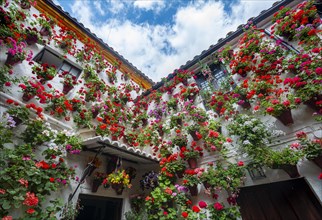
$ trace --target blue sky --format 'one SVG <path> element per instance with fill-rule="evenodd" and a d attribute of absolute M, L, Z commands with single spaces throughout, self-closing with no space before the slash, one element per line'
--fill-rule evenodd
<path fill-rule="evenodd" d="M 270 0 L 152 0 L 91 0 L 86 1 L 80 0 L 54 0 L 55 3 L 61 6 L 74 17 L 83 24 L 131 63 L 156 82 L 184 64 L 195 56 L 200 54 L 203 50 L 207 49 L 230 31 L 234 31 L 241 24 L 245 24 L 250 17 L 257 16 L 261 11 L 270 7 L 275 2 Z"/>

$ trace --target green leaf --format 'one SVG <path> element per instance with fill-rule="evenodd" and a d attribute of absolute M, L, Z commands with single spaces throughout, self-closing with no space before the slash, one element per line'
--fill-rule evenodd
<path fill-rule="evenodd" d="M 5 200 L 3 203 L 2 208 L 5 209 L 10 209 L 11 207 L 11 205 L 9 201 Z"/>

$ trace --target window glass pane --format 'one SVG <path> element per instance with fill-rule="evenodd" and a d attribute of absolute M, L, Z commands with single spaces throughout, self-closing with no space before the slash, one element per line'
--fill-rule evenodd
<path fill-rule="evenodd" d="M 57 56 L 56 55 L 52 53 L 47 50 L 44 50 L 43 55 L 38 58 L 38 57 L 36 58 L 40 60 L 36 60 L 37 62 L 42 63 L 46 63 L 50 65 L 50 66 L 53 65 L 58 69 L 61 65 L 63 61 Z"/>
<path fill-rule="evenodd" d="M 71 69 L 70 73 L 77 77 L 79 76 L 80 72 L 80 70 L 76 68 L 71 68 Z"/>
<path fill-rule="evenodd" d="M 69 72 L 71 68 L 71 65 L 68 63 L 66 62 L 65 61 L 60 69 L 64 71 L 68 71 Z"/>

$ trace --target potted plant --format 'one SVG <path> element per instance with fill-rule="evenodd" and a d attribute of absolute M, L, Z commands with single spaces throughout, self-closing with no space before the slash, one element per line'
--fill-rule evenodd
<path fill-rule="evenodd" d="M 99 187 L 102 183 L 104 179 L 105 177 L 106 179 L 106 174 L 102 172 L 95 172 L 94 174 L 94 178 L 92 183 L 92 187 L 91 191 L 93 192 L 97 192 L 97 191 Z"/>
<path fill-rule="evenodd" d="M 185 134 L 177 133 L 176 135 L 171 138 L 171 140 L 172 146 L 176 146 L 180 147 L 187 146 L 188 140 L 186 135 Z"/>
<path fill-rule="evenodd" d="M 175 154 L 171 154 L 167 157 L 162 158 L 160 162 L 161 172 L 162 173 L 171 178 L 175 177 L 175 175 L 177 175 L 179 179 L 183 177 L 183 173 L 186 167 L 185 162 L 178 157 L 178 153 L 173 153 Z"/>
<path fill-rule="evenodd" d="M 170 120 L 170 128 L 181 127 L 183 122 L 182 123 L 183 115 L 183 114 L 178 113 L 178 114 L 171 115 Z"/>
<path fill-rule="evenodd" d="M 180 155 L 184 160 L 188 162 L 190 169 L 195 169 L 197 166 L 197 160 L 200 156 L 201 153 L 202 155 L 202 152 L 197 150 L 192 147 L 190 149 L 184 146 L 180 148 Z"/>
<path fill-rule="evenodd" d="M 16 127 L 17 126 L 23 122 L 28 120 L 30 115 L 29 109 L 24 106 L 16 106 L 9 108 L 6 112 L 11 116 L 16 123 Z"/>
<path fill-rule="evenodd" d="M 37 75 L 37 79 L 40 79 L 40 81 L 43 85 L 46 81 L 51 80 L 56 76 L 57 72 L 56 67 L 54 65 L 50 66 L 46 63 L 38 64 L 39 63 L 35 64 L 34 64 L 32 68 L 32 73 Z"/>
<path fill-rule="evenodd" d="M 69 118 L 68 116 L 71 111 L 73 111 L 73 106 L 65 96 L 64 94 L 58 93 L 54 93 L 49 99 L 49 104 L 44 109 L 50 112 L 50 115 L 53 115 L 59 118 L 61 118 L 65 117 L 65 119 L 69 120 Z"/>
<path fill-rule="evenodd" d="M 63 84 L 63 91 L 61 91 L 65 94 L 69 93 L 69 91 L 70 91 L 78 84 L 77 77 L 69 72 L 67 71 L 63 71 L 63 72 L 59 74 L 59 77 L 63 78 L 63 81 L 61 81 Z"/>
<path fill-rule="evenodd" d="M 241 215 L 239 210 L 238 207 L 239 206 L 231 206 L 225 207 L 225 205 L 223 203 L 217 202 L 212 205 L 210 205 L 209 211 L 211 220 L 212 219 L 221 219 L 230 220 L 239 219 Z"/>
<path fill-rule="evenodd" d="M 292 109 L 296 108 L 297 104 L 301 104 L 300 103 L 293 95 L 285 93 L 279 93 L 279 95 L 275 96 L 268 96 L 264 99 L 261 100 L 260 105 L 264 109 L 264 114 L 268 114 L 273 116 L 277 118 L 279 120 L 286 126 L 294 123 L 292 118 L 291 109 Z"/>
<path fill-rule="evenodd" d="M 278 168 L 282 169 L 286 172 L 287 172 L 290 177 L 293 178 L 299 177 L 300 175 L 298 171 L 297 166 L 298 161 L 304 157 L 304 153 L 302 149 L 291 147 L 286 147 L 281 150 L 275 150 L 277 151 L 271 150 L 269 152 L 267 156 L 266 154 L 266 162 L 265 162 L 269 167 L 274 168 Z"/>
<path fill-rule="evenodd" d="M 26 128 L 21 135 L 21 136 L 25 143 L 29 143 L 35 146 L 40 145 L 53 139 L 54 135 L 49 125 L 42 120 L 40 119 L 37 119 L 33 120 L 29 120 L 25 123 L 27 126 Z"/>
<path fill-rule="evenodd" d="M 190 169 L 192 170 L 186 170 L 183 179 L 183 185 L 189 188 L 189 189 L 191 196 L 197 196 L 198 194 L 198 189 L 197 187 L 200 182 L 200 180 L 198 176 L 197 177 L 198 171 L 196 170 Z"/>
<path fill-rule="evenodd" d="M 193 106 L 193 107 L 189 109 L 189 112 L 191 119 L 197 123 L 201 123 L 206 122 L 209 118 L 206 111 L 202 108 Z"/>
<path fill-rule="evenodd" d="M 300 142 L 301 148 L 302 148 L 306 158 L 311 161 L 312 161 L 322 169 L 322 140 L 317 138 L 313 139 L 309 138 L 307 134 L 305 132 L 301 131 L 299 132 L 297 132 L 296 135 L 298 139 Z"/>
<path fill-rule="evenodd" d="M 20 84 L 19 83 L 19 87 L 23 90 L 23 95 L 22 97 L 23 101 L 27 102 L 28 101 L 37 95 L 39 97 L 44 97 L 44 99 L 45 100 L 41 99 L 41 103 L 47 102 L 46 101 L 46 97 L 42 96 L 44 95 L 42 94 L 45 90 L 44 86 L 39 82 L 33 79 L 31 80 L 25 80 L 24 83 Z"/>
<path fill-rule="evenodd" d="M 178 106 L 178 101 L 177 99 L 172 97 L 173 98 L 170 98 L 167 102 L 167 106 L 169 111 L 171 110 L 176 111 Z"/>
<path fill-rule="evenodd" d="M 158 186 L 159 184 L 158 178 L 159 174 L 154 171 L 150 171 L 150 172 L 145 173 L 140 181 L 140 186 L 142 190 L 147 189 L 152 189 L 152 190 Z"/>
<path fill-rule="evenodd" d="M 106 177 L 108 183 L 110 183 L 112 188 L 116 191 L 117 195 L 121 195 L 125 187 L 131 188 L 130 179 L 129 175 L 124 171 L 126 170 L 118 170 L 108 175 L 107 178 Z"/>
<path fill-rule="evenodd" d="M 77 127 L 82 128 L 91 128 L 93 126 L 91 122 L 93 118 L 92 117 L 92 112 L 85 108 L 82 108 L 77 111 L 77 112 L 73 114 L 73 120 L 75 124 L 76 122 Z"/>
<path fill-rule="evenodd" d="M 228 92 L 224 93 L 221 91 L 214 91 L 210 98 L 207 102 L 207 106 L 211 109 L 213 110 L 220 116 L 227 114 L 231 114 L 230 115 L 234 113 L 234 109 L 233 104 L 237 102 L 237 96 L 232 92 Z"/>
<path fill-rule="evenodd" d="M 186 70 L 180 70 L 182 69 L 178 70 L 177 70 L 175 74 L 174 80 L 176 83 L 176 84 L 181 82 L 181 84 L 182 82 L 184 86 L 188 86 L 188 82 L 187 80 L 192 76 L 192 72 L 190 72 Z"/>
<path fill-rule="evenodd" d="M 5 62 L 5 65 L 10 65 L 12 66 L 18 63 L 20 63 L 27 58 L 29 59 L 27 60 L 31 59 L 30 55 L 32 56 L 31 51 L 27 56 L 27 51 L 23 50 L 26 48 L 26 44 L 23 42 L 18 42 L 12 38 L 10 36 L 9 38 L 7 38 L 11 41 L 7 44 L 9 48 L 8 49 L 7 54 L 7 58 Z"/>
<path fill-rule="evenodd" d="M 27 27 L 24 31 L 25 36 L 25 40 L 28 45 L 32 45 L 40 41 L 40 38 L 38 30 L 34 27 L 35 28 Z"/>
<path fill-rule="evenodd" d="M 201 127 L 200 124 L 196 123 L 194 123 L 186 127 L 187 131 L 192 137 L 194 141 L 197 141 L 201 139 L 202 137 L 201 133 L 200 135 L 200 131 Z"/>
<path fill-rule="evenodd" d="M 196 83 L 193 83 L 191 84 L 186 87 L 182 87 L 180 91 L 180 95 L 182 98 L 182 99 L 186 100 L 190 100 L 194 101 L 196 97 L 199 93 L 199 89 Z"/>

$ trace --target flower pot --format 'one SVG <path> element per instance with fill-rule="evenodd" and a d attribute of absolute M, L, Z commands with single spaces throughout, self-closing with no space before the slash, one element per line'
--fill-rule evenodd
<path fill-rule="evenodd" d="M 5 62 L 5 65 L 8 65 L 6 66 L 10 65 L 12 66 L 18 63 L 21 63 L 21 60 L 16 56 L 11 55 L 13 54 L 8 53 L 7 58 Z"/>
<path fill-rule="evenodd" d="M 36 34 L 32 34 L 28 33 L 25 40 L 28 45 L 32 45 L 38 42 L 38 36 Z"/>
<path fill-rule="evenodd" d="M 191 196 L 197 196 L 198 194 L 198 190 L 197 185 L 193 185 L 195 186 L 190 186 L 188 187 L 190 192 Z"/>
<path fill-rule="evenodd" d="M 182 83 L 184 86 L 188 86 L 188 79 L 184 79 L 183 78 Z"/>
<path fill-rule="evenodd" d="M 22 123 L 22 120 L 19 118 L 15 116 L 11 116 L 14 121 L 15 121 L 15 125 L 16 127 Z"/>
<path fill-rule="evenodd" d="M 95 179 L 94 178 L 92 185 L 91 191 L 93 192 L 97 192 L 98 189 L 102 182 L 102 181 Z"/>
<path fill-rule="evenodd" d="M 146 119 L 141 119 L 142 123 L 142 126 L 147 126 L 148 122 L 148 120 Z"/>
<path fill-rule="evenodd" d="M 189 166 L 192 170 L 193 169 L 197 168 L 197 159 L 195 158 L 189 158 L 188 161 Z"/>
<path fill-rule="evenodd" d="M 179 170 L 181 171 L 176 171 L 176 174 L 178 178 L 183 178 L 184 172 L 186 170 Z"/>
<path fill-rule="evenodd" d="M 317 9 L 317 12 L 321 19 L 322 17 L 322 2 L 315 1 L 313 4 L 314 4 Z"/>
<path fill-rule="evenodd" d="M 278 116 L 275 117 L 280 121 L 286 126 L 290 125 L 294 123 L 291 112 L 291 109 L 287 109 L 285 110 Z"/>
<path fill-rule="evenodd" d="M 322 95 L 316 95 L 314 96 L 308 100 L 303 103 L 307 105 L 319 113 L 322 114 L 321 109 L 322 111 L 322 107 L 318 105 L 317 106 L 317 102 L 322 102 Z"/>
<path fill-rule="evenodd" d="M 67 48 L 67 43 L 66 42 L 62 42 L 59 46 L 60 48 L 64 50 L 65 49 Z"/>
<path fill-rule="evenodd" d="M 39 33 L 40 33 L 41 36 L 48 36 L 50 33 L 49 29 L 45 27 L 42 27 Z"/>
<path fill-rule="evenodd" d="M 192 94 L 191 96 L 191 94 L 187 96 L 187 100 L 193 100 L 191 101 L 195 100 L 196 96 L 196 94 Z"/>
<path fill-rule="evenodd" d="M 113 136 L 111 137 L 112 141 L 117 141 L 118 139 L 118 137 L 117 136 Z"/>
<path fill-rule="evenodd" d="M 64 84 L 63 89 L 63 93 L 66 94 L 70 92 L 68 91 L 70 91 L 75 87 L 71 85 L 68 85 Z"/>
<path fill-rule="evenodd" d="M 31 8 L 31 4 L 27 1 L 21 0 L 23 1 L 19 1 L 21 2 L 19 3 L 21 8 L 24 9 L 30 9 Z"/>
<path fill-rule="evenodd" d="M 189 131 L 189 133 L 192 137 L 194 141 L 199 141 L 200 140 L 196 134 L 196 131 Z"/>
<path fill-rule="evenodd" d="M 204 188 L 207 188 L 205 189 L 211 188 L 211 186 L 208 182 L 204 181 L 206 182 L 203 182 Z"/>
<path fill-rule="evenodd" d="M 26 102 L 27 102 L 33 98 L 34 96 L 35 98 L 35 95 L 27 94 L 29 93 L 24 93 L 22 97 L 22 100 Z"/>
<path fill-rule="evenodd" d="M 246 99 L 247 98 L 242 96 L 240 102 L 238 103 L 242 108 L 246 109 L 250 109 L 251 107 L 251 106 L 250 102 Z"/>
<path fill-rule="evenodd" d="M 99 113 L 99 110 L 94 110 L 96 111 L 92 111 L 92 117 L 93 119 L 96 118 Z"/>
<path fill-rule="evenodd" d="M 164 135 L 164 131 L 160 128 L 156 130 L 158 131 L 160 137 L 162 137 Z"/>
<path fill-rule="evenodd" d="M 322 169 L 322 155 L 319 156 L 312 159 L 310 160 L 313 162 Z"/>
<path fill-rule="evenodd" d="M 298 169 L 296 165 L 282 164 L 284 165 L 280 165 L 280 168 L 284 170 L 291 178 L 295 178 L 300 177 L 300 175 L 298 171 Z"/>
<path fill-rule="evenodd" d="M 117 195 L 122 195 L 122 193 L 124 189 L 124 187 L 122 183 L 115 183 L 111 184 L 111 186 L 115 191 Z"/>

